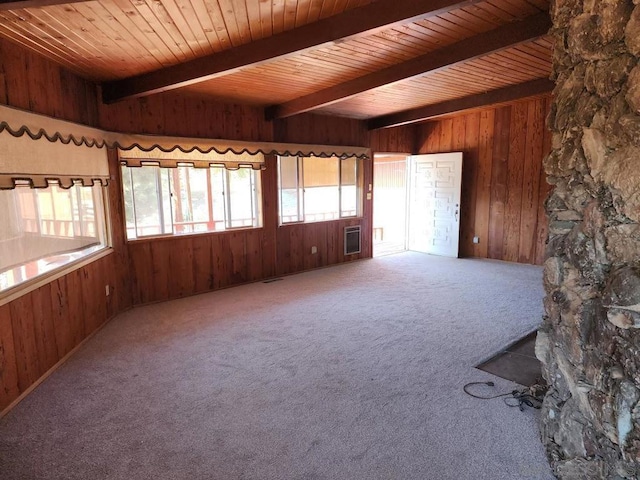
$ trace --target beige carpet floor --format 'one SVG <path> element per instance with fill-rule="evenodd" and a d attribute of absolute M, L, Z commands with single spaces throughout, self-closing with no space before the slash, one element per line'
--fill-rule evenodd
<path fill-rule="evenodd" d="M 494 380 L 497 393 L 519 387 L 473 367 L 538 326 L 542 313 L 541 268 L 490 261 L 447 259 L 415 253 L 402 253 L 286 277 L 274 283 L 258 283 L 135 309 L 118 316 L 0 422 L 0 479 L 253 479 L 381 479 L 450 480 L 553 479 L 538 438 L 537 411 L 512 409 L 499 400 L 483 401 L 464 395 L 462 388 L 467 381 Z"/>

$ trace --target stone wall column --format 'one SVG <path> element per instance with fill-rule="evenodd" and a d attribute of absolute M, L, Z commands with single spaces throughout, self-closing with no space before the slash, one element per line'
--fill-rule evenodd
<path fill-rule="evenodd" d="M 547 257 L 544 268 L 545 298 L 545 316 L 536 347 L 547 380 L 551 386 L 544 402 L 542 414 L 542 436 L 554 471 L 560 479 L 640 479 L 640 0 L 556 0 L 551 7 L 554 42 L 554 103 L 547 122 L 553 134 L 553 148 L 545 163 L 548 180 L 554 187 L 545 204 L 550 223 Z"/>

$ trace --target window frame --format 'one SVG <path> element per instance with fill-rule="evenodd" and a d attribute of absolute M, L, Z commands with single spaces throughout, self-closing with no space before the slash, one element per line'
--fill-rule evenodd
<path fill-rule="evenodd" d="M 196 236 L 206 234 L 221 234 L 232 231 L 258 229 L 263 228 L 262 189 L 262 171 L 251 168 L 231 169 L 218 165 L 205 168 L 197 168 L 193 165 L 178 163 L 176 167 L 165 167 L 151 163 L 138 166 L 130 166 L 121 162 L 120 166 L 121 178 L 123 179 L 120 191 L 123 207 L 123 227 L 126 242 L 138 242 L 164 238 Z M 135 201 L 133 201 L 133 228 L 136 236 L 130 239 L 127 214 L 125 206 L 125 188 L 124 175 L 125 171 L 130 174 L 135 169 L 157 167 L 156 180 L 158 205 L 162 206 L 161 177 L 163 172 L 172 170 L 176 168 L 186 168 L 207 171 L 207 180 L 211 185 L 208 191 L 208 206 L 210 218 L 207 223 L 219 223 L 212 218 L 213 204 L 213 186 L 212 170 L 218 169 L 222 170 L 223 187 L 223 197 L 222 206 L 224 213 L 224 230 L 216 229 L 203 231 L 175 232 L 176 223 L 174 209 L 174 197 L 180 193 L 175 190 L 175 184 L 171 174 L 167 173 L 169 189 L 169 210 L 170 220 L 167 224 L 171 226 L 171 231 L 156 234 L 144 235 L 138 235 L 137 215 L 135 209 Z M 229 175 L 238 170 L 249 170 L 251 177 L 251 201 L 252 219 L 255 225 L 233 227 L 230 215 L 231 201 L 229 193 Z M 164 223 L 167 213 L 160 208 L 160 214 Z M 135 199 L 135 191 L 131 180 L 131 198 Z M 178 226 L 186 222 L 177 222 Z M 163 230 L 166 225 L 161 224 Z"/>
<path fill-rule="evenodd" d="M 357 157 L 348 157 L 355 159 L 356 210 L 354 215 L 343 215 L 343 177 L 343 158 L 334 155 L 338 162 L 338 197 L 337 201 L 338 209 L 338 214 L 337 218 L 316 220 L 306 220 L 305 205 L 305 190 L 312 187 L 305 187 L 304 180 L 304 159 L 312 156 L 295 156 L 297 160 L 296 165 L 297 220 L 291 221 L 283 221 L 282 182 L 282 177 L 281 158 L 286 157 L 294 157 L 293 155 L 277 155 L 278 184 L 278 225 L 281 226 L 310 223 L 316 223 L 362 218 L 364 181 L 363 176 L 363 167 L 361 159 Z"/>
<path fill-rule="evenodd" d="M 110 197 L 108 185 L 97 183 L 90 186 L 86 186 L 75 184 L 71 187 L 91 188 L 95 203 L 95 188 L 100 190 L 102 198 L 102 207 L 101 212 L 104 241 L 97 250 L 88 253 L 52 269 L 36 275 L 26 280 L 0 291 L 0 306 L 4 305 L 71 273 L 113 253 L 113 244 L 110 205 Z M 60 184 L 51 180 L 46 187 L 55 186 L 63 188 Z M 36 206 L 36 216 L 39 224 L 41 218 L 40 209 Z M 26 188 L 24 183 L 16 183 L 16 188 Z M 49 257 L 43 257 L 35 261 L 44 259 Z"/>

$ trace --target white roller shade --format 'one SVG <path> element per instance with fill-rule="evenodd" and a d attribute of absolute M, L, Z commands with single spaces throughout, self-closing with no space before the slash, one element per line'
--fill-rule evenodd
<path fill-rule="evenodd" d="M 11 189 L 15 187 L 16 182 L 29 182 L 32 186 L 45 188 L 49 183 L 56 183 L 67 189 L 77 181 L 85 185 L 92 185 L 97 182 L 106 185 L 109 179 L 107 148 L 89 147 L 83 144 L 77 146 L 72 142 L 65 144 L 59 141 L 51 142 L 43 136 L 36 140 L 27 135 L 17 137 L 5 130 L 0 135 L 0 189 Z"/>

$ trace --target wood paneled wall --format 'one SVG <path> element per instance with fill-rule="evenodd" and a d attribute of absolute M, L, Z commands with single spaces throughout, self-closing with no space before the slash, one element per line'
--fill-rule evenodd
<path fill-rule="evenodd" d="M 550 107 L 550 98 L 538 98 L 421 124 L 417 131 L 417 153 L 434 153 L 456 151 L 464 151 L 462 189 L 460 255 L 496 259 L 522 263 L 539 264 L 543 263 L 547 228 L 547 222 L 543 204 L 549 189 L 542 166 L 543 159 L 550 150 L 551 137 L 545 126 L 545 119 Z M 473 243 L 474 235 L 481 239 L 477 245 Z"/>
<path fill-rule="evenodd" d="M 128 270 L 128 251 L 122 239 L 122 224 L 116 216 L 113 220 L 113 249 L 111 253 L 42 286 L 0 307 L 0 412 L 31 386 L 66 355 L 108 320 L 132 305 L 131 291 Z M 118 182 L 112 182 L 109 188 L 110 211 L 116 213 L 122 211 Z M 110 162 L 110 173 L 117 177 L 119 170 L 113 156 Z M 106 296 L 105 285 L 110 287 L 110 295 Z"/>
<path fill-rule="evenodd" d="M 369 146 L 369 134 L 365 122 L 352 119 L 313 114 L 302 114 L 294 117 L 276 120 L 273 125 L 274 131 L 274 140 L 278 142 L 303 143 L 327 145 Z"/>
<path fill-rule="evenodd" d="M 142 304 L 187 296 L 239 284 L 370 257 L 371 251 L 370 230 L 371 201 L 365 200 L 363 218 L 282 226 L 278 226 L 277 179 L 276 157 L 267 157 L 267 169 L 262 172 L 263 228 L 147 240 L 140 240 L 129 243 L 133 297 L 134 304 Z M 344 256 L 344 226 L 362 225 L 362 250 L 360 254 Z M 365 186 L 372 182 L 372 161 L 366 160 L 364 178 Z M 317 253 L 311 254 L 311 246 L 317 247 Z"/>
<path fill-rule="evenodd" d="M 71 73 L 37 55 L 4 40 L 0 39 L 0 103 L 14 107 L 92 126 L 97 125 L 97 118 L 96 85 L 83 80 Z"/>
<path fill-rule="evenodd" d="M 417 152 L 417 131 L 423 127 L 421 126 L 408 125 L 399 127 L 385 129 L 375 130 L 371 132 L 371 148 L 374 153 L 398 153 L 413 154 Z"/>
<path fill-rule="evenodd" d="M 114 157 L 110 157 L 110 172 L 115 180 L 108 188 L 113 227 L 113 251 L 108 255 L 38 288 L 0 307 L 0 412 L 4 409 L 68 353 L 106 321 L 132 304 L 128 276 L 128 251 L 123 240 L 119 186 L 119 170 Z M 98 125 L 97 92 L 96 86 L 41 58 L 0 39 L 0 102 L 7 105 L 93 126 Z M 105 284 L 110 286 L 111 295 L 105 296 Z"/>
<path fill-rule="evenodd" d="M 119 102 L 112 105 L 99 104 L 99 119 L 100 127 L 106 130 L 134 133 L 192 137 L 217 138 L 232 140 L 261 141 L 273 141 L 273 124 L 265 120 L 263 110 L 252 106 L 234 105 L 216 103 L 198 96 L 184 96 L 174 92 L 161 94 Z"/>
<path fill-rule="evenodd" d="M 262 173 L 263 227 L 259 229 L 243 230 L 158 239 L 140 240 L 129 243 L 130 263 L 134 304 L 142 304 L 187 296 L 239 284 L 371 256 L 370 228 L 371 202 L 364 199 L 364 215 L 360 219 L 285 226 L 278 226 L 277 159 L 271 156 L 266 159 L 267 167 Z M 368 146 L 368 134 L 364 122 L 313 115 L 304 115 L 295 121 L 283 120 L 275 124 L 264 122 L 262 110 L 251 107 L 236 107 L 220 105 L 209 105 L 201 99 L 193 98 L 182 99 L 171 94 L 100 107 L 101 128 L 114 130 L 132 128 L 132 124 L 127 125 L 129 116 L 145 119 L 138 130 L 144 133 L 193 136 L 205 136 L 234 139 L 334 145 Z M 359 255 L 343 256 L 343 226 L 355 224 L 362 225 L 362 251 Z M 372 162 L 368 159 L 364 164 L 364 181 L 367 188 L 372 181 Z M 233 112 L 233 117 L 221 123 L 213 112 L 225 111 Z M 178 117 L 166 109 L 178 102 L 185 109 Z M 311 246 L 317 246 L 317 254 L 311 254 Z"/>

